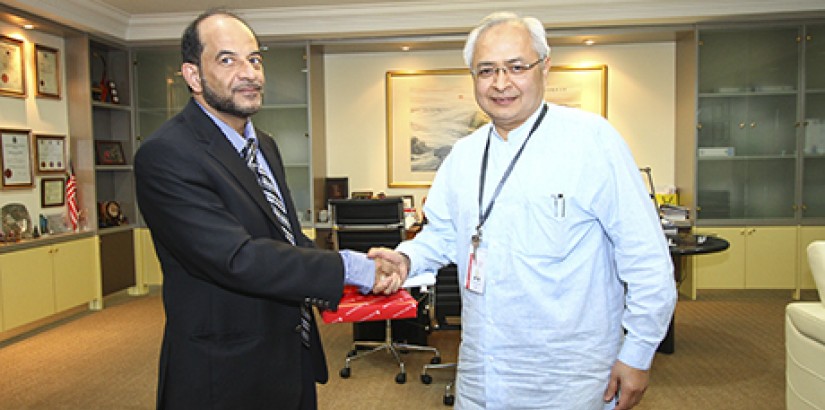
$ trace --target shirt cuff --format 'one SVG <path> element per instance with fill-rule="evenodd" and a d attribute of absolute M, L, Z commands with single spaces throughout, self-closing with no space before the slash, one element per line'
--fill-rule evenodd
<path fill-rule="evenodd" d="M 373 261 L 368 258 L 365 253 L 349 250 L 342 250 L 338 252 L 342 258 L 345 270 L 344 281 L 345 285 L 352 285 L 357 287 L 362 294 L 369 294 L 374 286 L 375 276 L 375 265 Z"/>

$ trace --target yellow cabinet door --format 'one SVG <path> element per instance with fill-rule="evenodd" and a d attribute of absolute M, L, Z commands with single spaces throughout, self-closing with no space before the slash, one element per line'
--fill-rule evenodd
<path fill-rule="evenodd" d="M 745 287 L 749 289 L 795 289 L 796 285 L 797 239 L 797 227 L 760 227 L 749 227 L 745 235 L 747 244 L 745 265 L 746 269 L 746 278 Z"/>
<path fill-rule="evenodd" d="M 802 226 L 799 231 L 798 262 L 799 279 L 798 280 L 800 289 L 816 289 L 816 285 L 812 275 L 807 256 L 807 247 L 811 242 L 819 240 L 825 240 L 825 227 L 819 226 Z"/>
<path fill-rule="evenodd" d="M 52 247 L 55 294 L 55 307 L 57 311 L 68 309 L 91 301 L 98 297 L 99 281 L 100 276 L 95 257 L 95 242 L 93 237 L 74 241 L 57 244 Z"/>
<path fill-rule="evenodd" d="M 745 278 L 746 270 L 745 262 L 746 248 L 745 228 L 708 227 L 695 230 L 698 235 L 715 235 L 728 241 L 730 245 L 728 249 L 722 252 L 696 255 L 692 256 L 695 268 L 697 289 L 743 289 L 746 282 Z"/>
<path fill-rule="evenodd" d="M 0 255 L 0 289 L 2 289 L 2 305 L 4 329 L 10 329 L 37 320 L 55 313 L 54 294 L 54 287 L 52 271 L 52 258 L 50 253 L 51 247 L 46 246 Z"/>

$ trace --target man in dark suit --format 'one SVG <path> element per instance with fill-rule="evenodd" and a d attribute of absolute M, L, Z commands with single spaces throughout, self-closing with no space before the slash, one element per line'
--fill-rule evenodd
<path fill-rule="evenodd" d="M 182 74 L 194 97 L 185 108 L 143 143 L 135 157 L 137 195 L 144 219 L 150 228 L 164 275 L 163 292 L 166 322 L 160 358 L 157 407 L 165 409 L 316 409 L 315 382 L 327 382 L 327 367 L 311 306 L 335 309 L 345 283 L 359 286 L 363 292 L 394 292 L 400 284 L 400 277 L 380 275 L 380 269 L 363 254 L 315 249 L 301 230 L 286 182 L 281 157 L 274 140 L 253 126 L 250 118 L 261 107 L 264 77 L 260 45 L 250 26 L 229 12 L 214 10 L 202 14 L 185 30 L 182 40 Z M 249 166 L 252 161 L 269 180 L 268 188 Z M 257 140 L 257 150 L 246 144 Z"/>

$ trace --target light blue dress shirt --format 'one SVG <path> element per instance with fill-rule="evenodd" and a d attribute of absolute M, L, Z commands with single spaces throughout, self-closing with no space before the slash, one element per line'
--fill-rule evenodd
<path fill-rule="evenodd" d="M 530 140 L 501 191 L 483 228 L 481 247 L 487 251 L 484 292 L 480 294 L 462 288 L 462 324 L 456 409 L 600 409 L 608 406 L 602 400 L 615 359 L 637 368 L 648 370 L 658 344 L 665 334 L 677 299 L 669 251 L 655 209 L 628 148 L 616 130 L 604 118 L 582 111 L 549 104 L 548 113 Z M 504 141 L 488 124 L 457 142 L 437 173 L 424 208 L 429 222 L 415 238 L 396 247 L 410 257 L 414 275 L 455 261 L 459 269 L 459 281 L 463 286 L 471 247 L 470 240 L 479 221 L 478 198 L 481 163 L 486 142 L 491 134 L 487 174 L 482 205 L 486 207 L 501 177 L 538 116 L 538 111 Z"/>
<path fill-rule="evenodd" d="M 352 285 L 357 286 L 362 294 L 368 294 L 371 290 L 374 284 L 375 276 L 375 271 L 374 262 L 366 257 L 365 253 L 348 250 L 342 250 L 338 252 L 341 255 L 345 270 L 344 281 L 345 285 Z M 239 154 L 245 146 L 247 137 L 257 138 L 251 119 L 246 122 L 243 136 L 227 124 L 211 114 L 211 113 L 198 104 L 202 110 L 206 113 L 219 128 L 227 139 Z M 273 175 L 268 163 L 262 154 L 261 150 L 257 150 L 257 161 L 261 170 L 268 175 L 276 189 L 278 195 L 281 195 L 277 182 Z"/>

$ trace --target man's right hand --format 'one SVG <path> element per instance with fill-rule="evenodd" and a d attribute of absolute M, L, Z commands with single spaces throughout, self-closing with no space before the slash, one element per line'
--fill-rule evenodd
<path fill-rule="evenodd" d="M 375 285 L 372 292 L 377 294 L 382 293 L 386 295 L 392 294 L 398 290 L 406 279 L 409 272 L 409 261 L 404 255 L 388 248 L 373 248 L 368 251 L 367 257 L 375 261 L 376 271 Z"/>

